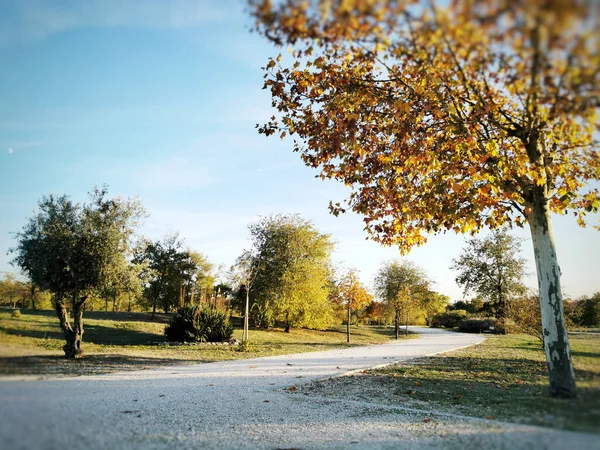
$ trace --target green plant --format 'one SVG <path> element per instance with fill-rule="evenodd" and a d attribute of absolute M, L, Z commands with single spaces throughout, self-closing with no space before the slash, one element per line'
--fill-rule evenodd
<path fill-rule="evenodd" d="M 466 318 L 467 314 L 467 310 L 457 310 L 445 313 L 436 314 L 433 318 L 431 327 L 440 328 L 444 327 L 447 328 L 453 328 L 458 326 L 462 320 Z"/>
<path fill-rule="evenodd" d="M 247 341 L 241 343 L 237 346 L 236 350 L 240 352 L 251 352 L 255 351 L 255 347 Z"/>
<path fill-rule="evenodd" d="M 462 320 L 458 325 L 459 331 L 463 332 L 472 333 L 481 333 L 485 331 L 489 331 L 496 332 L 496 319 L 489 319 L 471 318 Z"/>
<path fill-rule="evenodd" d="M 275 319 L 272 307 L 270 305 L 268 301 L 263 304 L 259 303 L 254 303 L 251 308 L 250 312 L 250 316 L 255 326 L 259 328 L 269 328 L 273 326 L 275 322 Z"/>
<path fill-rule="evenodd" d="M 210 307 L 194 305 L 195 306 L 185 306 L 179 309 L 173 317 L 170 324 L 165 329 L 165 335 L 169 341 L 180 342 L 221 342 L 229 340 L 233 334 L 233 328 L 226 313 Z"/>

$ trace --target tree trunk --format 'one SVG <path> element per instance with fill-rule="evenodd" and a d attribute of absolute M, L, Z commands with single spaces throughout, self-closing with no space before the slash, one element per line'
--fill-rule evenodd
<path fill-rule="evenodd" d="M 405 335 L 408 336 L 408 330 L 409 316 L 409 312 L 407 308 L 406 316 L 406 320 Z"/>
<path fill-rule="evenodd" d="M 31 301 L 32 309 L 34 310 L 38 309 L 36 308 L 35 297 L 35 293 L 36 287 L 35 289 L 35 284 L 31 283 L 30 296 L 31 294 Z"/>
<path fill-rule="evenodd" d="M 395 318 L 395 338 L 398 339 L 399 339 L 399 313 L 400 312 L 396 311 Z"/>
<path fill-rule="evenodd" d="M 557 259 L 547 201 L 543 188 L 538 188 L 534 191 L 532 211 L 529 216 L 529 222 L 532 238 L 538 279 L 543 333 L 550 387 L 550 393 L 551 397 L 570 398 L 576 398 L 576 390 L 574 372 L 571 360 L 567 332 L 565 322 L 560 280 L 560 270 Z"/>
<path fill-rule="evenodd" d="M 82 355 L 81 343 L 83 332 L 83 308 L 87 297 L 82 297 L 80 300 L 74 299 L 73 304 L 73 309 L 74 325 L 72 328 L 69 321 L 68 312 L 63 298 L 59 297 L 55 302 L 55 307 L 61 328 L 65 336 L 66 343 L 63 347 L 65 354 L 65 358 L 70 359 L 74 359 Z"/>
<path fill-rule="evenodd" d="M 249 291 L 250 290 L 246 289 L 246 299 L 245 306 L 244 321 L 243 326 L 242 343 L 245 344 L 248 342 L 249 324 Z"/>
<path fill-rule="evenodd" d="M 289 312 L 287 312 L 286 315 L 285 327 L 284 331 L 289 334 L 291 326 L 289 320 Z"/>
<path fill-rule="evenodd" d="M 348 300 L 347 317 L 347 343 L 350 343 L 350 324 L 351 314 L 350 303 Z"/>

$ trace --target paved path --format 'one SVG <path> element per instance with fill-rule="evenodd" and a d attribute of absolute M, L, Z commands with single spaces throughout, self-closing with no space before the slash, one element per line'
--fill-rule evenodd
<path fill-rule="evenodd" d="M 573 435 L 588 449 L 599 448 L 596 436 L 551 431 L 539 428 L 511 426 L 466 418 L 441 416 L 427 424 L 423 423 L 423 413 L 386 406 L 318 398 L 288 391 L 286 387 L 361 369 L 455 349 L 480 342 L 481 336 L 418 328 L 422 336 L 416 339 L 375 346 L 199 365 L 173 366 L 152 370 L 56 380 L 0 382 L 0 449 L 77 449 L 254 448 L 445 448 L 456 445 L 460 448 L 505 448 L 553 448 L 572 448 Z"/>

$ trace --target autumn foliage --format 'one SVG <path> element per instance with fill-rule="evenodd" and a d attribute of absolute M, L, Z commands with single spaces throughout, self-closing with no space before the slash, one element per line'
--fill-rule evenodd
<path fill-rule="evenodd" d="M 585 215 L 598 210 L 600 194 L 589 182 L 600 178 L 600 159 L 597 149 L 600 76 L 600 33 L 597 4 L 590 0 L 563 1 L 559 0 L 455 0 L 451 2 L 367 0 L 249 0 L 257 31 L 277 45 L 288 46 L 289 55 L 278 55 L 267 62 L 264 87 L 270 91 L 276 114 L 258 130 L 265 135 L 294 136 L 294 147 L 307 165 L 319 170 L 321 177 L 339 180 L 352 189 L 347 202 L 329 204 L 334 215 L 349 209 L 363 215 L 368 233 L 381 243 L 397 245 L 403 253 L 425 242 L 427 234 L 449 231 L 473 234 L 484 227 L 495 229 L 505 225 L 530 225 L 536 257 L 543 325 L 552 395 L 575 397 L 575 386 L 564 319 L 558 263 L 552 235 L 550 213 L 572 212 L 583 227 Z"/>
<path fill-rule="evenodd" d="M 561 213 L 573 209 L 582 222 L 584 214 L 598 209 L 598 190 L 585 188 L 588 180 L 600 178 L 600 163 L 593 136 L 597 128 L 599 43 L 584 32 L 576 34 L 570 27 L 587 19 L 587 10 L 561 1 L 455 1 L 447 8 L 429 5 L 417 8 L 416 2 L 359 1 L 304 2 L 289 0 L 275 7 L 265 0 L 254 5 L 260 31 L 276 43 L 291 46 L 292 64 L 286 54 L 268 61 L 265 85 L 279 114 L 259 129 L 263 134 L 295 135 L 295 147 L 307 165 L 320 169 L 321 177 L 339 179 L 353 188 L 347 205 L 331 204 L 332 211 L 337 214 L 348 207 L 364 215 L 368 231 L 380 242 L 399 244 L 404 251 L 427 240 L 424 233 L 451 230 L 466 232 L 510 223 L 523 224 L 529 214 L 536 186 L 546 190 L 551 210 Z"/>

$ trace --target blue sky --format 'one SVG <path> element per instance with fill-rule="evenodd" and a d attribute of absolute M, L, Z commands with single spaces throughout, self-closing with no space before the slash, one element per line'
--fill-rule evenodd
<path fill-rule="evenodd" d="M 249 31 L 250 23 L 241 1 L 93 0 L 80 1 L 2 0 L 0 7 L 0 253 L 0 271 L 14 272 L 6 252 L 13 243 L 10 233 L 20 229 L 42 195 L 63 192 L 81 201 L 95 184 L 108 183 L 112 195 L 139 196 L 150 214 L 141 232 L 154 239 L 178 230 L 191 248 L 204 252 L 213 263 L 229 266 L 250 243 L 247 224 L 268 213 L 299 213 L 337 242 L 335 260 L 360 270 L 363 281 L 370 285 L 381 262 L 399 257 L 398 251 L 367 240 L 360 217 L 350 214 L 337 218 L 328 215 L 328 201 L 345 199 L 347 192 L 341 185 L 322 181 L 291 150 L 291 141 L 260 137 L 254 127 L 271 115 L 269 94 L 262 90 L 261 68 L 277 50 Z M 555 217 L 554 227 L 565 292 L 574 297 L 599 291 L 600 234 L 591 228 L 580 229 L 570 217 Z M 439 290 L 455 300 L 463 297 L 448 266 L 464 244 L 464 238 L 453 233 L 434 237 L 406 257 L 425 268 Z M 531 241 L 525 241 L 523 256 L 532 262 Z M 530 263 L 528 285 L 535 287 L 534 266 Z M 514 234 L 528 239 L 528 230 L 517 230 Z"/>

